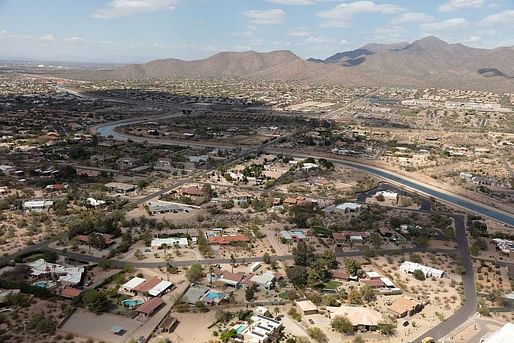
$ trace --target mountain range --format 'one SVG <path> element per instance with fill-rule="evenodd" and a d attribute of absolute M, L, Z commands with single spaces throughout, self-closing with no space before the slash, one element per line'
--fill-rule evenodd
<path fill-rule="evenodd" d="M 217 77 L 241 77 L 258 80 L 293 80 L 320 83 L 338 83 L 351 86 L 370 85 L 409 87 L 429 87 L 475 89 L 513 92 L 514 88 L 514 48 L 508 47 L 489 49 L 472 48 L 461 44 L 450 44 L 436 37 L 430 36 L 410 43 L 384 44 L 368 44 L 356 50 L 341 52 L 324 59 L 303 59 L 289 51 L 276 51 L 261 53 L 252 51 L 244 52 L 222 52 L 201 60 L 187 61 L 176 59 L 165 59 L 152 61 L 144 64 L 132 64 L 111 71 L 89 72 L 86 78 L 119 79 L 142 79 L 187 77 L 194 78 Z"/>

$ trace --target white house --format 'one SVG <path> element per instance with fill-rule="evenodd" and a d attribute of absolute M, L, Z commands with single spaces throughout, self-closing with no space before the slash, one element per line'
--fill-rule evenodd
<path fill-rule="evenodd" d="M 23 208 L 27 211 L 37 212 L 41 212 L 52 207 L 53 205 L 53 201 L 49 200 L 36 200 L 34 201 L 27 201 L 23 203 Z"/>
<path fill-rule="evenodd" d="M 275 341 L 278 337 L 282 328 L 282 323 L 278 321 L 271 318 L 260 315 L 255 315 L 251 317 L 251 324 L 247 326 L 240 332 L 236 341 L 241 342 L 257 343 L 270 342 Z"/>
<path fill-rule="evenodd" d="M 173 285 L 172 282 L 164 280 L 162 280 L 154 287 L 147 292 L 152 296 L 156 297 L 161 295 L 169 290 L 172 286 Z"/>
<path fill-rule="evenodd" d="M 165 243 L 168 247 L 178 246 L 183 248 L 189 246 L 188 240 L 189 239 L 185 238 L 169 237 L 171 238 L 156 238 L 152 239 L 151 244 L 151 248 L 154 250 L 160 249 Z"/>
<path fill-rule="evenodd" d="M 86 204 L 89 206 L 94 207 L 98 207 L 106 204 L 107 203 L 103 200 L 99 200 L 92 198 L 87 198 L 86 200 Z"/>
<path fill-rule="evenodd" d="M 146 279 L 138 277 L 135 277 L 133 278 L 121 286 L 120 290 L 125 293 L 135 293 L 134 289 L 146 281 Z"/>
<path fill-rule="evenodd" d="M 422 271 L 426 278 L 432 277 L 441 278 L 445 276 L 446 274 L 444 271 L 434 268 L 426 266 L 416 263 L 408 261 L 404 261 L 400 267 L 400 271 L 404 273 L 410 274 L 414 273 L 414 271 L 418 270 Z"/>
<path fill-rule="evenodd" d="M 268 290 L 271 290 L 274 286 L 276 279 L 275 275 L 272 272 L 268 271 L 260 275 L 255 275 L 250 279 L 259 287 L 261 287 Z"/>
<path fill-rule="evenodd" d="M 383 196 L 384 200 L 389 201 L 394 201 L 394 202 L 398 201 L 399 196 L 398 193 L 390 191 L 380 191 L 376 193 L 375 197 L 378 196 Z"/>

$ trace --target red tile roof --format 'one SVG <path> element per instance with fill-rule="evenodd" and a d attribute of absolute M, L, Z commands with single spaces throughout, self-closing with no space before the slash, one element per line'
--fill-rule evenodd
<path fill-rule="evenodd" d="M 69 287 L 62 289 L 61 296 L 62 296 L 66 298 L 74 298 L 80 296 L 81 292 L 81 290 L 75 288 Z"/>
<path fill-rule="evenodd" d="M 208 241 L 211 244 L 227 245 L 232 243 L 241 242 L 250 242 L 250 240 L 247 236 L 239 234 L 239 235 L 218 236 L 213 237 L 209 237 Z"/>

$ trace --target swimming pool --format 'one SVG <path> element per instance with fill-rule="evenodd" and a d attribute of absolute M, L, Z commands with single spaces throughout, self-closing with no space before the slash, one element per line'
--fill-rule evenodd
<path fill-rule="evenodd" d="M 226 298 L 226 294 L 221 292 L 218 292 L 210 290 L 211 291 L 208 291 L 204 298 L 212 300 L 215 299 L 222 299 Z"/>
<path fill-rule="evenodd" d="M 235 329 L 237 334 L 239 335 L 246 329 L 247 325 L 246 324 L 242 324 L 240 325 Z"/>
<path fill-rule="evenodd" d="M 33 286 L 40 288 L 51 288 L 56 285 L 55 284 L 55 283 L 50 281 L 38 281 L 34 283 Z"/>
<path fill-rule="evenodd" d="M 126 308 L 131 309 L 132 309 L 144 303 L 144 300 L 140 299 L 125 299 L 127 300 L 123 300 L 122 303 Z"/>

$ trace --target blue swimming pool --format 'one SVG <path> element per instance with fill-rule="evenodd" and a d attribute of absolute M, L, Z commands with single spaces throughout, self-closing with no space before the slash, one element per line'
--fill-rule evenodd
<path fill-rule="evenodd" d="M 131 309 L 132 309 L 144 303 L 145 302 L 141 299 L 125 299 L 127 300 L 123 300 L 122 303 L 126 308 Z"/>
<path fill-rule="evenodd" d="M 48 281 L 38 281 L 34 283 L 33 286 L 40 288 L 52 288 L 55 284 L 54 282 Z"/>
<path fill-rule="evenodd" d="M 218 292 L 210 290 L 205 296 L 206 299 L 224 299 L 226 296 L 226 294 L 221 292 Z"/>
<path fill-rule="evenodd" d="M 240 325 L 236 328 L 236 332 L 239 336 L 246 328 L 247 326 L 246 324 L 242 324 Z"/>

